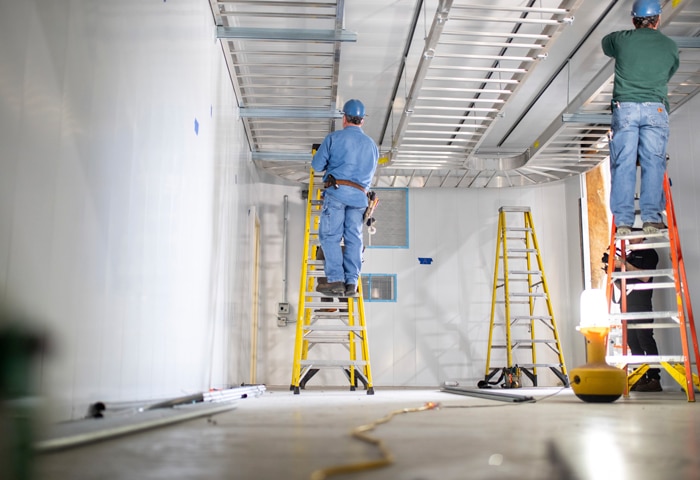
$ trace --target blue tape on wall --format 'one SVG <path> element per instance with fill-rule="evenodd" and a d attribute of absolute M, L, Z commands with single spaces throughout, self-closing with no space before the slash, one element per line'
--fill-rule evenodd
<path fill-rule="evenodd" d="M 195 117 L 194 122 L 194 130 L 196 135 L 198 135 L 199 127 L 199 123 L 197 119 Z"/>
<path fill-rule="evenodd" d="M 432 258 L 420 257 L 418 257 L 419 263 L 422 264 L 431 264 L 433 260 Z"/>

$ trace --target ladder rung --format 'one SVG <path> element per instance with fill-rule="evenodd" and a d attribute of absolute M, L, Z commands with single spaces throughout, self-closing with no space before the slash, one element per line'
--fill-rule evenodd
<path fill-rule="evenodd" d="M 538 316 L 532 316 L 528 315 L 526 316 L 520 315 L 518 316 L 514 316 L 512 317 L 513 321 L 528 320 L 536 320 L 536 319 L 544 321 L 545 320 L 550 320 L 551 322 L 552 317 L 547 315 L 545 316 L 542 315 Z"/>
<path fill-rule="evenodd" d="M 658 311 L 656 312 L 635 312 L 617 313 L 609 314 L 609 318 L 613 320 L 619 320 L 617 323 L 622 320 L 635 320 L 637 319 L 642 320 L 652 318 L 678 318 L 678 311 Z"/>
<path fill-rule="evenodd" d="M 654 270 L 640 270 L 620 272 L 612 272 L 612 279 L 633 278 L 658 277 L 662 276 L 666 276 L 672 279 L 674 274 L 673 269 L 658 269 Z"/>
<path fill-rule="evenodd" d="M 652 355 L 647 356 L 645 355 L 618 355 L 614 356 L 606 356 L 606 362 L 610 364 L 643 364 L 647 363 L 652 364 L 657 364 L 663 362 L 685 362 L 685 357 L 681 355 L 679 356 L 657 355 L 656 356 Z"/>
<path fill-rule="evenodd" d="M 532 228 L 528 227 L 506 227 L 506 231 L 519 232 L 531 232 L 532 230 Z"/>
<path fill-rule="evenodd" d="M 522 363 L 515 364 L 521 368 L 561 368 L 564 366 L 560 364 L 556 364 L 534 363 L 526 364 Z"/>
<path fill-rule="evenodd" d="M 312 301 L 308 301 L 304 303 L 304 308 L 309 309 L 324 309 L 341 308 L 347 311 L 347 304 L 344 302 L 330 302 Z M 317 312 L 320 313 L 333 313 L 331 312 Z M 332 298 L 330 297 L 323 297 L 326 298 Z"/>
<path fill-rule="evenodd" d="M 514 343 L 534 343 L 545 344 L 556 343 L 556 339 L 517 339 L 513 340 L 512 338 L 511 342 Z"/>
<path fill-rule="evenodd" d="M 510 292 L 509 295 L 511 297 L 524 297 L 541 298 L 546 297 L 546 294 L 545 294 L 541 292 Z"/>
<path fill-rule="evenodd" d="M 516 301 L 512 300 L 508 302 L 511 305 L 529 305 L 529 300 L 524 300 Z M 503 300 L 497 300 L 496 304 L 504 304 L 507 303 Z"/>
<path fill-rule="evenodd" d="M 332 360 L 316 359 L 312 360 L 307 359 L 299 361 L 302 366 L 311 366 L 315 368 L 341 367 L 350 366 L 363 366 L 367 365 L 367 361 L 363 360 Z"/>
<path fill-rule="evenodd" d="M 625 288 L 631 291 L 634 290 L 640 291 L 641 290 L 650 290 L 668 288 L 675 288 L 675 282 L 652 282 L 648 283 L 643 283 L 627 284 Z"/>
<path fill-rule="evenodd" d="M 647 329 L 652 328 L 656 329 L 671 328 L 679 328 L 681 324 L 677 323 L 635 323 L 631 324 L 628 324 L 626 328 L 629 330 L 632 329 Z"/>
<path fill-rule="evenodd" d="M 530 207 L 522 206 L 503 206 L 499 207 L 499 212 L 520 212 L 518 213 L 530 212 Z"/>
<path fill-rule="evenodd" d="M 634 244 L 630 244 L 626 245 L 626 249 L 631 250 L 644 250 L 660 248 L 670 248 L 670 241 L 665 241 L 663 242 L 654 242 Z"/>
<path fill-rule="evenodd" d="M 363 331 L 365 327 L 359 326 L 337 325 L 322 325 L 314 324 L 312 325 L 304 326 L 304 330 L 311 331 L 326 331 L 349 332 L 351 331 L 356 332 Z"/>
<path fill-rule="evenodd" d="M 506 253 L 538 253 L 538 250 L 533 248 L 509 248 Z"/>
<path fill-rule="evenodd" d="M 509 269 L 508 274 L 527 275 L 542 275 L 543 272 L 539 270 L 510 270 Z"/>
<path fill-rule="evenodd" d="M 349 344 L 349 339 L 347 335 L 341 336 L 328 336 L 330 335 L 322 336 L 307 336 L 303 338 L 311 344 L 317 344 L 321 343 L 328 344 Z"/>

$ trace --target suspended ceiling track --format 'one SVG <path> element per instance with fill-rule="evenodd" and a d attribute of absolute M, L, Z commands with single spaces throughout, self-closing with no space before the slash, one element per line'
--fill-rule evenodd
<path fill-rule="evenodd" d="M 607 137 L 612 80 L 612 62 L 608 62 L 550 126 L 534 126 L 540 133 L 528 145 L 494 148 L 485 142 L 505 108 L 528 77 L 548 55 L 558 36 L 570 25 L 581 0 L 558 1 L 496 2 L 465 0 L 439 0 L 419 58 L 406 67 L 409 91 L 405 98 L 387 99 L 400 115 L 375 181 L 377 186 L 471 188 L 529 186 L 558 180 L 590 170 L 608 156 Z M 266 172 L 294 182 L 307 181 L 311 146 L 333 130 L 340 115 L 336 104 L 342 44 L 356 41 L 356 35 L 343 29 L 345 8 L 353 8 L 341 1 L 210 0 L 254 162 Z M 686 0 L 669 15 L 662 16 L 664 33 L 674 36 L 681 48 L 681 67 L 669 85 L 672 112 L 699 91 L 700 79 L 700 57 L 696 37 L 700 32 L 699 0 Z M 402 54 L 403 45 L 397 45 L 397 56 Z"/>
<path fill-rule="evenodd" d="M 341 116 L 336 104 L 341 43 L 356 41 L 356 34 L 343 30 L 344 0 L 314 1 L 232 0 L 218 1 L 210 0 L 217 27 L 217 36 L 221 41 L 240 109 L 240 115 L 254 159 L 264 158 L 273 174 L 305 178 L 309 175 L 289 160 L 308 161 L 311 146 L 335 128 L 335 120 Z"/>

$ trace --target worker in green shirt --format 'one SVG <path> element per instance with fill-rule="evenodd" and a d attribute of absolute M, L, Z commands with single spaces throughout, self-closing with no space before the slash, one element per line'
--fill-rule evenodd
<path fill-rule="evenodd" d="M 604 54 L 615 59 L 615 75 L 612 102 L 612 117 L 609 148 L 611 175 L 610 205 L 618 235 L 630 234 L 635 218 L 636 167 L 638 161 L 642 172 L 639 204 L 644 233 L 653 234 L 666 227 L 661 216 L 665 206 L 663 191 L 663 180 L 666 167 L 666 149 L 669 133 L 667 83 L 679 67 L 678 46 L 674 41 L 657 30 L 662 9 L 659 0 L 635 0 L 632 11 L 634 29 L 614 32 L 605 36 L 602 41 Z"/>

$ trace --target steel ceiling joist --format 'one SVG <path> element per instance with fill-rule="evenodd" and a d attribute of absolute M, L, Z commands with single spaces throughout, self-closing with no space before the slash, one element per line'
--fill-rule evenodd
<path fill-rule="evenodd" d="M 222 39 L 272 40 L 276 40 L 296 42 L 353 42 L 357 41 L 357 35 L 352 32 L 329 30 L 280 29 L 262 28 L 228 27 L 220 26 L 217 29 L 217 38 Z"/>
<path fill-rule="evenodd" d="M 395 187 L 491 188 L 529 186 L 558 180 L 587 171 L 608 157 L 607 137 L 612 94 L 613 64 L 601 54 L 599 33 L 630 27 L 628 5 L 616 0 L 593 2 L 573 0 L 415 0 L 414 8 L 401 10 L 407 29 L 391 42 L 393 27 L 369 29 L 373 43 L 361 48 L 386 48 L 385 57 L 391 57 L 391 48 L 395 48 L 395 59 L 380 67 L 365 63 L 365 57 L 355 55 L 353 63 L 344 67 L 346 81 L 344 95 L 356 95 L 359 83 L 380 81 L 389 67 L 397 69 L 394 88 L 387 88 L 384 129 L 376 137 L 381 139 L 380 150 L 390 159 L 379 166 L 375 180 L 376 186 Z M 254 161 L 262 169 L 291 181 L 307 181 L 311 146 L 336 128 L 342 45 L 352 49 L 362 38 L 352 30 L 371 16 L 395 7 L 392 0 L 210 0 L 214 17 Z M 700 0 L 664 1 L 661 30 L 676 41 L 681 51 L 681 65 L 668 87 L 672 113 L 700 91 Z M 544 104 L 556 109 L 546 120 L 528 112 Z M 567 74 L 566 98 L 547 96 L 549 91 L 557 91 Z M 574 77 L 591 64 L 581 83 Z M 347 10 L 352 10 L 354 22 L 346 26 Z M 581 28 L 573 28 L 572 18 L 582 18 Z M 567 39 L 572 29 L 578 32 L 575 40 Z"/>

